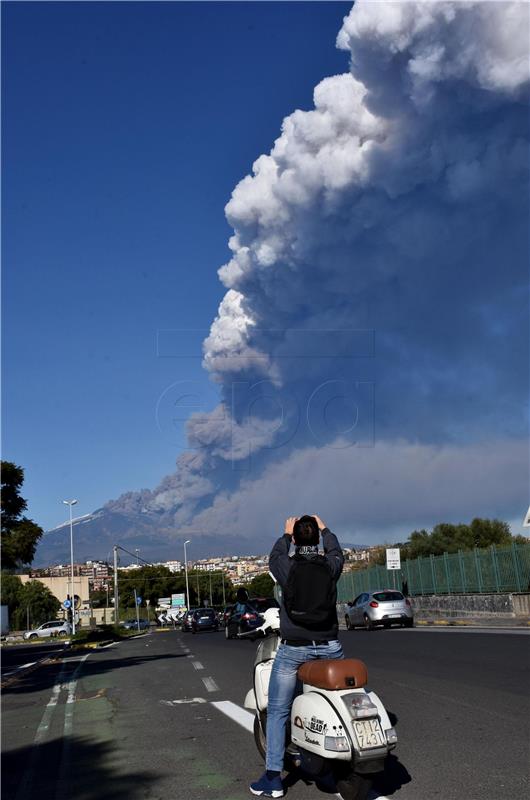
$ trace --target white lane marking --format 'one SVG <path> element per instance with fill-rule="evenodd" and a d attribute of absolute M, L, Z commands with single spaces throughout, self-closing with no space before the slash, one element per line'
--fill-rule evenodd
<path fill-rule="evenodd" d="M 254 722 L 254 715 L 231 701 L 213 701 L 210 703 L 227 716 L 231 718 L 249 732 L 253 732 Z"/>
<path fill-rule="evenodd" d="M 36 664 L 38 662 L 29 662 L 25 664 L 18 667 L 13 671 L 16 672 L 23 669 L 26 669 Z"/>
<path fill-rule="evenodd" d="M 218 691 L 220 690 L 214 679 L 210 677 L 205 677 L 207 678 L 202 678 L 202 680 L 206 688 L 209 692 L 213 692 Z"/>
<path fill-rule="evenodd" d="M 20 671 L 41 663 L 47 660 L 48 657 L 35 662 L 29 662 L 25 664 L 19 666 L 9 672 L 3 674 L 1 679 L 3 679 L 16 674 Z"/>
<path fill-rule="evenodd" d="M 26 800 L 30 795 L 30 790 L 32 787 L 34 774 L 37 763 L 39 748 L 50 726 L 52 718 L 62 686 L 62 679 L 67 664 L 63 662 L 55 683 L 53 687 L 50 699 L 46 706 L 40 722 L 37 729 L 28 762 L 21 781 L 20 781 L 16 795 L 16 800 Z"/>
<path fill-rule="evenodd" d="M 70 761 L 70 739 L 73 729 L 73 719 L 75 696 L 75 691 L 79 674 L 86 659 L 90 656 L 90 652 L 81 658 L 77 666 L 71 675 L 70 681 L 63 686 L 68 691 L 65 707 L 65 713 L 63 735 L 63 743 L 55 796 L 56 800 L 66 796 L 67 792 L 67 784 L 66 780 L 67 770 L 67 766 Z"/>
<path fill-rule="evenodd" d="M 192 664 L 195 670 L 203 670 L 204 668 L 204 667 L 201 662 L 197 661 L 193 661 Z"/>

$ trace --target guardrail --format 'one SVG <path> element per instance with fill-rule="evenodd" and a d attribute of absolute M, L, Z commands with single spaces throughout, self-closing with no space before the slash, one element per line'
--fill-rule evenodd
<path fill-rule="evenodd" d="M 530 590 L 530 544 L 514 544 L 498 548 L 494 545 L 488 548 L 456 553 L 422 557 L 403 561 L 400 570 L 387 570 L 385 566 L 376 566 L 362 570 L 343 572 L 338 584 L 338 602 L 345 602 L 353 599 L 361 593 L 381 588 L 406 589 L 410 596 L 438 594 L 525 592 Z"/>

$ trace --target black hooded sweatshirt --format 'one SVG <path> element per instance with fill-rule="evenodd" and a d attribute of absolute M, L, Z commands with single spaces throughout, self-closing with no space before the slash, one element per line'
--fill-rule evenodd
<path fill-rule="evenodd" d="M 282 600 L 280 607 L 280 633 L 282 638 L 297 640 L 326 640 L 331 641 L 337 639 L 338 631 L 338 623 L 336 609 L 333 609 L 333 624 L 325 630 L 316 631 L 312 628 L 311 630 L 295 624 L 287 614 Z M 269 559 L 269 570 L 284 590 L 292 563 L 289 553 L 292 537 L 286 534 L 278 539 L 272 549 Z M 324 549 L 324 554 L 329 566 L 333 578 L 336 582 L 341 574 L 344 562 L 344 557 L 336 536 L 326 527 L 322 532 L 322 541 Z"/>

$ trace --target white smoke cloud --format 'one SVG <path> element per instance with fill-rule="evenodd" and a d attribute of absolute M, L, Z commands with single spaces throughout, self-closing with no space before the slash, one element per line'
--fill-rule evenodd
<path fill-rule="evenodd" d="M 528 5 L 523 3 L 368 2 L 356 2 L 338 34 L 337 46 L 350 54 L 350 72 L 326 78 L 314 89 L 314 110 L 296 111 L 287 118 L 269 155 L 261 155 L 233 193 L 225 212 L 234 233 L 230 240 L 231 258 L 218 272 L 227 291 L 204 345 L 204 365 L 220 386 L 221 402 L 211 414 L 193 415 L 188 424 L 189 442 L 196 452 L 179 457 L 177 471 L 150 495 L 147 506 L 170 515 L 179 523 L 215 529 L 248 531 L 253 508 L 270 508 L 276 498 L 291 509 L 289 497 L 334 498 L 334 506 L 350 510 L 347 476 L 352 475 L 365 494 L 353 510 L 368 508 L 370 495 L 396 500 L 393 507 L 404 521 L 411 504 L 434 522 L 455 513 L 479 513 L 493 496 L 507 507 L 519 501 L 520 481 L 493 492 L 507 453 L 525 433 L 528 176 Z M 329 383 L 355 380 L 376 385 L 376 403 L 370 409 L 377 445 L 371 450 L 349 446 L 343 473 L 334 469 L 337 432 L 331 424 L 316 446 L 308 409 L 316 393 Z M 334 358 L 322 357 L 312 333 L 363 329 L 375 330 L 376 356 L 363 362 L 354 359 L 337 334 Z M 461 465 L 460 480 L 478 465 L 483 479 L 466 498 L 451 482 L 451 460 Z M 255 399 L 256 385 L 273 398 L 270 407 L 249 413 L 249 397 Z M 390 518 L 379 501 L 374 516 L 381 524 Z M 250 474 L 233 468 L 252 457 Z M 506 443 L 493 451 L 482 443 L 493 439 Z M 517 455 L 519 474 L 527 478 L 528 469 Z M 249 388 L 234 399 L 234 384 Z M 293 357 L 293 329 L 299 333 L 296 353 Z M 407 505 L 398 500 L 406 490 Z"/>

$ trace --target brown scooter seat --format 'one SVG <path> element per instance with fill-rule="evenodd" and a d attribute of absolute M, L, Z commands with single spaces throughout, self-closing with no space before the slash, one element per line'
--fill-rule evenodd
<path fill-rule="evenodd" d="M 359 688 L 366 685 L 368 678 L 367 669 L 364 663 L 357 659 L 318 659 L 307 661 L 298 668 L 298 677 L 303 683 L 327 690 L 340 690 L 350 688 Z"/>

